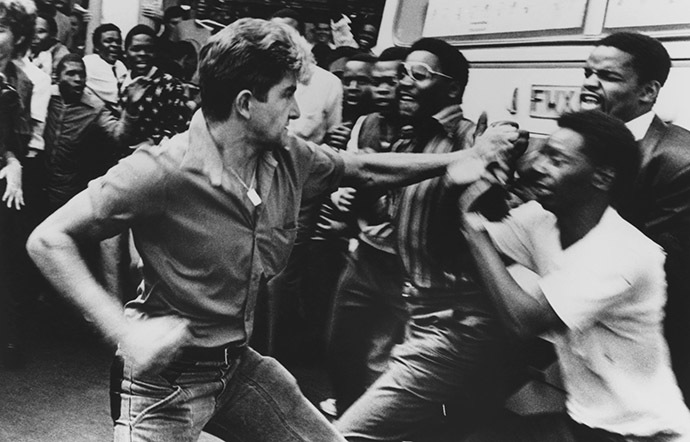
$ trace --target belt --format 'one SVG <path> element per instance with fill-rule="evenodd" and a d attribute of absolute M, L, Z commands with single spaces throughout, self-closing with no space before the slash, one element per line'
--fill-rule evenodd
<path fill-rule="evenodd" d="M 246 346 L 237 347 L 236 344 L 231 344 L 227 345 L 214 347 L 187 347 L 182 349 L 177 359 L 209 362 L 221 362 L 227 364 L 235 360 L 246 350 Z"/>

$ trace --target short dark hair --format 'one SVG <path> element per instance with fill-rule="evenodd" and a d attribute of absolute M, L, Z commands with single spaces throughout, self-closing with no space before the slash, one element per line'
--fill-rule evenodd
<path fill-rule="evenodd" d="M 298 29 L 297 29 L 300 34 L 303 35 L 305 34 L 305 25 L 301 16 L 298 12 L 292 9 L 288 8 L 283 8 L 273 13 L 269 18 L 289 18 L 295 20 L 297 23 Z"/>
<path fill-rule="evenodd" d="M 285 24 L 253 18 L 243 18 L 234 22 L 210 38 L 200 51 L 199 78 L 202 111 L 211 120 L 222 121 L 230 116 L 234 100 L 242 90 L 250 90 L 259 100 L 265 100 L 269 90 L 283 79 L 287 74 L 294 73 L 301 79 L 308 75 L 308 68 L 311 58 L 308 48 L 300 43 L 296 31 Z"/>
<path fill-rule="evenodd" d="M 402 61 L 406 58 L 409 53 L 409 49 L 404 47 L 395 46 L 384 49 L 379 56 L 378 61 Z"/>
<path fill-rule="evenodd" d="M 30 45 L 35 31 L 36 7 L 33 1 L 25 0 L 0 0 L 0 23 L 6 25 L 11 30 L 14 40 L 14 52 L 11 56 L 16 57 L 26 52 Z M 17 43 L 22 36 L 23 38 L 22 43 Z"/>
<path fill-rule="evenodd" d="M 443 73 L 453 78 L 458 84 L 460 88 L 459 95 L 461 100 L 467 84 L 469 75 L 469 63 L 462 53 L 444 40 L 433 38 L 422 38 L 414 43 L 409 50 L 410 53 L 416 51 L 426 51 L 435 55 L 438 59 Z"/>
<path fill-rule="evenodd" d="M 614 184 L 611 189 L 611 194 L 614 201 L 623 197 L 626 192 L 630 190 L 633 181 L 637 174 L 640 160 L 639 151 L 635 138 L 622 121 L 617 118 L 597 110 L 589 110 L 562 114 L 557 121 L 559 127 L 573 130 L 582 136 L 585 141 L 584 152 L 593 164 L 597 167 L 609 167 L 613 169 L 615 174 Z"/>
<path fill-rule="evenodd" d="M 62 57 L 58 63 L 56 67 L 55 75 L 59 78 L 64 68 L 67 63 L 78 63 L 85 67 L 82 57 L 79 55 L 74 53 L 70 53 Z"/>
<path fill-rule="evenodd" d="M 155 47 L 156 38 L 156 34 L 154 30 L 148 26 L 143 24 L 140 24 L 133 27 L 127 34 L 125 40 L 124 45 L 125 51 L 129 47 L 134 37 L 138 35 L 147 35 L 151 37 Z"/>
<path fill-rule="evenodd" d="M 101 39 L 103 34 L 110 31 L 117 31 L 121 36 L 121 31 L 119 27 L 112 23 L 106 23 L 97 27 L 94 31 L 92 35 L 92 43 L 95 48 L 99 48 L 101 45 Z"/>
<path fill-rule="evenodd" d="M 56 21 L 54 17 L 45 12 L 41 12 L 37 15 L 37 19 L 40 18 L 46 21 L 48 29 L 49 36 L 54 38 L 57 34 L 58 30 Z"/>
<path fill-rule="evenodd" d="M 640 33 L 628 32 L 619 32 L 610 35 L 600 40 L 596 46 L 604 46 L 613 47 L 631 55 L 634 69 L 642 83 L 654 80 L 658 81 L 662 87 L 668 77 L 671 65 L 671 59 L 665 47 L 656 39 Z"/>

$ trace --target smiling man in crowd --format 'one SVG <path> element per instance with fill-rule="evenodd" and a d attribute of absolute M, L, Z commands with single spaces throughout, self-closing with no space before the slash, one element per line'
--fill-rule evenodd
<path fill-rule="evenodd" d="M 340 155 L 330 149 L 309 144 L 288 134 L 289 121 L 300 116 L 294 95 L 298 79 L 305 73 L 308 54 L 285 25 L 257 19 L 240 19 L 213 36 L 201 50 L 200 75 L 201 110 L 194 115 L 188 131 L 158 145 L 141 147 L 57 211 L 34 231 L 27 246 L 36 263 L 58 290 L 87 314 L 110 342 L 120 344 L 111 384 L 115 386 L 113 413 L 116 441 L 143 440 L 194 441 L 204 429 L 226 440 L 296 441 L 340 441 L 344 440 L 303 396 L 293 377 L 274 359 L 262 356 L 247 346 L 253 328 L 255 299 L 261 287 L 284 266 L 295 236 L 300 202 L 343 185 L 391 187 L 441 175 L 451 161 L 484 162 L 511 146 L 518 133 L 499 130 L 487 131 L 471 150 L 442 154 Z M 100 241 L 131 228 L 144 263 L 144 279 L 138 297 L 123 308 L 97 283 L 79 252 L 79 246 Z"/>
<path fill-rule="evenodd" d="M 120 87 L 127 73 L 127 68 L 120 59 L 122 55 L 122 37 L 120 28 L 110 22 L 99 26 L 93 31 L 92 40 L 95 53 L 84 56 L 83 60 L 86 67 L 87 78 L 86 85 L 102 100 L 112 109 L 116 109 L 118 104 Z"/>
<path fill-rule="evenodd" d="M 138 118 L 132 129 L 130 136 L 130 145 L 149 142 L 158 143 L 165 137 L 169 137 L 187 130 L 191 116 L 191 109 L 186 105 L 187 101 L 182 84 L 178 80 L 168 73 L 164 72 L 154 65 L 154 61 L 157 51 L 155 34 L 152 28 L 145 25 L 137 25 L 129 31 L 125 39 L 125 52 L 127 61 L 130 68 L 128 74 L 123 83 L 120 93 L 120 104 L 122 109 L 131 108 L 135 110 Z M 130 87 L 139 88 L 145 86 L 143 95 L 139 97 L 136 104 L 131 103 L 131 96 Z"/>
<path fill-rule="evenodd" d="M 393 349 L 387 371 L 341 416 L 336 425 L 350 441 L 442 440 L 440 435 L 445 429 L 444 412 L 452 408 L 459 413 L 452 423 L 466 430 L 501 406 L 511 381 L 509 366 L 515 367 L 514 358 L 517 348 L 509 342 L 486 296 L 475 281 L 467 249 L 457 236 L 458 219 L 456 209 L 457 192 L 449 191 L 439 177 L 406 187 L 391 195 L 398 254 L 402 262 L 405 281 L 402 291 L 410 316 L 404 341 Z M 449 44 L 439 39 L 425 38 L 413 44 L 405 60 L 399 67 L 398 100 L 400 118 L 411 126 L 392 147 L 393 151 L 421 152 L 440 157 L 454 151 L 466 152 L 472 146 L 476 125 L 463 117 L 461 104 L 469 73 L 469 64 L 463 55 Z M 517 131 L 511 126 L 498 126 L 492 130 L 511 132 L 517 140 Z"/>

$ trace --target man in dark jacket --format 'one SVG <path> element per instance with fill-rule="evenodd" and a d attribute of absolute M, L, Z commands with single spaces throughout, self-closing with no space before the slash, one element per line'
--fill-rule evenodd
<path fill-rule="evenodd" d="M 665 335 L 669 345 L 673 368 L 686 402 L 690 404 L 690 353 L 688 349 L 690 338 L 690 282 L 686 274 L 690 264 L 690 132 L 678 126 L 664 123 L 652 110 L 660 90 L 668 76 L 671 63 L 668 53 L 659 41 L 642 34 L 622 32 L 613 34 L 599 41 L 587 60 L 580 101 L 583 109 L 600 109 L 624 121 L 639 143 L 641 162 L 630 199 L 619 206 L 621 213 L 666 250 L 667 256 L 665 268 L 667 274 L 668 292 L 665 325 Z"/>
<path fill-rule="evenodd" d="M 50 213 L 54 211 L 87 186 L 88 181 L 101 175 L 117 161 L 125 143 L 135 118 L 130 110 L 125 109 L 121 118 L 116 118 L 93 92 L 85 87 L 86 75 L 84 63 L 78 55 L 70 54 L 61 60 L 57 67 L 58 85 L 54 88 L 49 105 L 45 134 L 47 158 L 47 189 Z"/>

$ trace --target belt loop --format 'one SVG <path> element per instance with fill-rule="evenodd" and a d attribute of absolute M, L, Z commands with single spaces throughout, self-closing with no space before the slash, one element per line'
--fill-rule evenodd
<path fill-rule="evenodd" d="M 228 348 L 230 347 L 226 347 L 224 350 L 224 359 L 225 365 L 230 365 L 229 359 L 230 360 L 228 352 Z"/>

